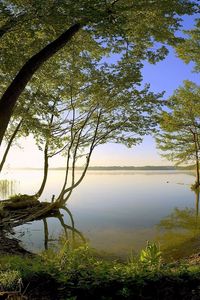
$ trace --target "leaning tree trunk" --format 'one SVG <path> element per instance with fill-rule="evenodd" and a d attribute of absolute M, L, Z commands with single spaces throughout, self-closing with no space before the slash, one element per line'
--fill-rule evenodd
<path fill-rule="evenodd" d="M 13 142 L 13 141 L 15 138 L 21 126 L 23 119 L 18 123 L 18 124 L 13 133 L 8 143 L 4 153 L 3 156 L 3 157 L 0 164 L 0 173 L 2 170 L 7 157 L 9 151 Z"/>
<path fill-rule="evenodd" d="M 49 147 L 49 137 L 47 137 L 45 146 L 44 151 L 44 167 L 43 180 L 41 186 L 39 190 L 35 195 L 36 198 L 38 199 L 40 197 L 44 190 L 46 183 L 48 174 L 48 170 L 49 164 L 48 166 L 49 157 L 48 153 Z M 54 114 L 52 113 L 50 120 L 49 127 L 49 133 L 50 135 L 52 125 L 53 123 L 54 118 Z M 54 111 L 56 103 L 56 101 L 55 100 L 53 107 L 53 111 Z"/>
<path fill-rule="evenodd" d="M 48 141 L 45 146 L 44 153 L 44 167 L 43 180 L 41 185 L 38 191 L 34 196 L 38 199 L 40 197 L 44 190 L 46 183 L 48 175 L 48 158 L 49 160 L 48 155 Z"/>
<path fill-rule="evenodd" d="M 50 58 L 67 44 L 75 34 L 79 31 L 81 27 L 81 23 L 76 23 L 63 33 L 57 39 L 50 43 L 40 51 L 29 59 L 24 65 L 18 73 L 3 95 L 0 101 L 0 145 L 1 145 L 4 135 L 13 112 L 16 103 L 19 97 L 24 90 L 26 85 L 31 79 L 35 72 Z"/>
<path fill-rule="evenodd" d="M 199 165 L 199 151 L 197 142 L 196 138 L 196 134 L 195 136 L 195 151 L 196 167 L 196 185 L 195 183 L 196 188 L 199 188 L 200 184 L 200 180 Z"/>

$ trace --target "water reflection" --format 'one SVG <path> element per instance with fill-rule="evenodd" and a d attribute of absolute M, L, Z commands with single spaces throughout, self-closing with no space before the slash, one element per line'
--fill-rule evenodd
<path fill-rule="evenodd" d="M 198 218 L 199 212 L 199 204 L 200 194 L 200 190 L 196 190 L 195 192 L 196 198 L 195 197 L 196 202 L 195 200 L 196 204 L 196 215 Z"/>
<path fill-rule="evenodd" d="M 160 241 L 165 254 L 169 258 L 175 258 L 184 257 L 190 255 L 195 251 L 200 251 L 200 227 L 199 204 L 200 194 L 199 190 L 194 192 L 195 199 L 193 208 L 189 208 L 187 207 L 183 209 L 175 208 L 171 214 L 161 220 L 158 225 L 158 229 L 164 230 L 158 238 L 159 242 Z"/>
<path fill-rule="evenodd" d="M 1 253 L 12 252 L 18 254 L 26 254 L 32 252 L 36 250 L 34 246 L 35 241 L 33 239 L 30 248 L 29 243 L 34 232 L 33 228 L 34 228 L 35 223 L 42 222 L 43 226 L 43 231 L 41 226 L 38 232 L 41 236 L 41 231 L 43 234 L 43 248 L 41 244 L 38 250 L 43 250 L 41 249 L 47 250 L 52 247 L 57 249 L 61 244 L 65 244 L 66 248 L 74 248 L 78 244 L 83 243 L 87 243 L 83 235 L 75 226 L 73 217 L 71 213 L 68 209 L 63 207 L 63 208 L 55 213 L 40 219 L 31 222 L 31 230 L 27 230 L 27 226 L 30 224 L 24 224 L 20 226 L 13 226 L 12 229 L 8 228 L 6 229 L 4 228 L 0 230 L 0 234 L 1 242 L 0 251 Z M 56 219 L 63 230 L 62 235 L 60 229 L 59 234 L 54 235 L 53 236 L 49 229 L 49 223 L 52 224 L 52 219 Z M 70 224 L 66 223 L 64 219 L 67 213 L 71 221 Z M 66 213 L 64 217 L 63 211 Z"/>
<path fill-rule="evenodd" d="M 83 243 L 86 243 L 86 240 L 82 233 L 76 228 L 75 227 L 74 221 L 73 217 L 71 213 L 66 207 L 62 207 L 62 211 L 63 210 L 69 215 L 71 222 L 71 224 L 70 225 L 65 223 L 64 218 L 64 217 L 61 210 L 58 211 L 53 217 L 58 219 L 62 228 L 63 228 L 63 235 L 61 235 L 62 239 L 62 241 L 64 237 L 64 241 L 65 245 L 67 241 L 67 247 L 72 247 L 76 246 L 77 242 L 76 238 Z M 49 249 L 49 244 L 53 242 L 58 241 L 58 239 L 54 239 L 49 236 L 48 219 L 52 219 L 52 215 L 50 218 L 44 218 L 42 219 L 44 227 L 44 249 L 47 250 Z"/>
<path fill-rule="evenodd" d="M 170 238 L 166 243 L 166 235 L 171 236 L 172 243 L 176 239 L 182 239 L 179 244 L 177 242 L 174 249 L 191 238 L 191 234 L 187 237 L 186 232 L 191 232 L 190 229 L 183 228 L 185 215 L 183 214 L 182 221 L 176 229 L 171 228 L 163 225 L 159 227 L 155 226 L 174 212 L 175 216 L 172 218 L 180 219 L 179 215 L 181 211 L 185 211 L 186 215 L 192 219 L 188 222 L 194 226 L 199 227 L 199 204 L 198 195 L 195 195 L 195 205 L 194 202 L 194 194 L 190 190 L 189 186 L 193 182 L 192 173 L 169 171 L 171 172 L 161 171 L 133 172 L 125 171 L 123 172 L 89 171 L 82 185 L 75 190 L 67 206 L 70 210 L 75 218 L 75 225 L 68 212 L 62 209 L 60 210 L 61 216 L 53 216 L 26 224 L 15 228 L 16 233 L 19 238 L 27 249 L 31 251 L 39 251 L 44 248 L 49 248 L 59 240 L 59 237 L 62 231 L 66 241 L 68 237 L 72 242 L 74 234 L 76 240 L 81 239 L 78 235 L 72 228 L 79 228 L 89 240 L 92 247 L 124 258 L 133 250 L 137 252 L 146 245 L 146 240 L 160 240 L 165 249 L 169 248 Z M 0 195 L 3 199 L 7 198 L 11 193 L 32 194 L 38 190 L 42 176 L 42 171 L 13 171 L 1 178 L 7 182 L 7 187 L 3 189 L 8 194 Z M 42 199 L 47 201 L 52 199 L 52 194 L 57 195 L 60 190 L 60 186 L 63 181 L 63 171 L 54 171 L 50 170 L 48 183 Z M 177 207 L 177 213 L 173 207 Z M 175 234 L 172 236 L 172 230 Z"/>
<path fill-rule="evenodd" d="M 67 242 L 67 246 L 72 247 L 76 244 L 78 240 L 85 243 L 86 241 L 82 234 L 75 226 L 74 220 L 72 214 L 68 208 L 64 207 L 54 213 L 49 215 L 42 219 L 41 218 L 34 220 L 30 223 L 23 223 L 23 218 L 19 226 L 12 222 L 12 225 L 8 223 L 4 224 L 4 220 L 0 227 L 0 234 L 1 244 L 0 251 L 1 253 L 5 252 L 5 253 L 9 250 L 18 253 L 27 253 L 23 246 L 29 250 L 29 251 L 36 250 L 34 246 L 35 243 L 34 238 L 31 242 L 31 236 L 35 234 L 33 233 L 35 224 L 40 223 L 40 228 L 38 232 L 41 236 L 41 232 L 44 232 L 43 245 L 46 250 L 53 245 L 55 246 L 59 239 L 61 232 L 62 227 L 63 231 L 62 239 Z M 20 191 L 20 182 L 16 180 L 1 179 L 0 182 L 0 199 L 4 200 L 15 194 Z M 53 222 L 52 218 L 58 220 L 57 229 L 59 228 L 59 232 L 57 231 L 54 237 L 51 234 L 51 230 L 49 230 L 49 222 L 50 224 L 50 228 Z M 66 223 L 65 219 L 68 217 L 71 224 Z M 30 240 L 32 245 L 31 247 L 26 247 Z M 38 250 L 42 250 L 42 245 L 40 245 Z M 1 222 L 2 221 L 7 218 L 2 219 L 1 214 L 0 215 Z M 28 228 L 30 224 L 31 226 L 30 231 Z M 43 225 L 43 231 L 42 229 L 41 222 Z M 22 243 L 19 242 L 22 241 Z M 13 247 L 10 246 L 13 245 Z"/>

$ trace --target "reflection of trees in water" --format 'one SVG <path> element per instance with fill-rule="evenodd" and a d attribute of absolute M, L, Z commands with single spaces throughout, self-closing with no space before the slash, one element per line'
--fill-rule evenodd
<path fill-rule="evenodd" d="M 11 195 L 15 194 L 17 189 L 18 189 L 19 184 L 20 183 L 15 180 L 11 180 L 3 179 L 5 180 L 0 180 L 0 198 L 5 199 L 9 197 Z"/>
<path fill-rule="evenodd" d="M 43 209 L 48 206 L 48 202 L 42 203 L 34 199 L 33 199 L 27 195 L 22 195 L 17 198 L 13 200 L 7 200 L 11 195 L 16 194 L 19 189 L 19 181 L 13 180 L 9 180 L 5 179 L 0 181 L 0 196 L 1 202 L 3 209 L 0 213 L 0 235 L 4 242 L 3 248 L 8 249 L 8 252 L 13 239 L 13 246 L 15 243 L 15 249 L 12 251 L 17 251 L 18 244 L 21 252 L 20 243 L 20 238 L 17 244 L 17 240 L 7 235 L 12 231 L 18 226 L 39 220 L 43 220 L 44 232 L 44 248 L 48 250 L 49 244 L 52 240 L 50 236 L 49 237 L 48 220 L 51 218 L 56 218 L 63 229 L 64 234 L 61 239 L 65 240 L 71 246 L 75 245 L 75 242 L 79 240 L 79 241 L 86 242 L 83 236 L 79 230 L 75 228 L 74 220 L 72 215 L 68 208 L 64 207 L 66 206 L 58 205 L 55 209 L 39 214 L 40 210 L 43 212 Z M 64 220 L 63 211 L 67 214 L 70 220 L 70 224 L 67 224 Z M 4 250 L 0 248 L 0 253 Z M 31 214 L 30 218 L 26 217 Z M 6 247 L 7 244 L 9 244 L 7 248 Z"/>
<path fill-rule="evenodd" d="M 86 242 L 86 241 L 83 235 L 79 230 L 75 228 L 74 220 L 72 214 L 68 208 L 64 207 L 62 207 L 62 211 L 63 210 L 69 215 L 71 223 L 70 225 L 65 223 L 63 214 L 62 214 L 60 210 L 59 211 L 54 217 L 58 219 L 64 231 L 64 235 L 62 237 L 69 247 L 74 247 L 76 243 L 76 239 L 78 238 L 78 240 L 84 243 Z M 44 232 L 44 249 L 47 250 L 48 250 L 49 246 L 49 242 L 53 241 L 51 240 L 53 239 L 49 238 L 48 222 L 48 218 L 43 218 Z"/>
<path fill-rule="evenodd" d="M 197 218 L 199 215 L 199 204 L 200 194 L 200 190 L 196 190 L 195 192 L 196 198 L 195 196 L 195 201 L 196 205 L 195 203 L 196 213 Z"/>
<path fill-rule="evenodd" d="M 189 208 L 181 209 L 175 208 L 173 212 L 168 216 L 159 222 L 158 226 L 165 229 L 180 229 L 178 228 L 184 229 L 195 230 L 200 226 L 198 226 L 200 222 L 199 213 L 199 191 L 195 191 L 195 207 L 193 208 Z"/>
<path fill-rule="evenodd" d="M 41 220 L 43 221 L 44 231 L 44 248 L 46 251 L 49 247 L 51 242 L 53 242 L 53 245 L 56 246 L 56 242 L 61 242 L 60 245 L 65 244 L 69 248 L 81 243 L 85 243 L 86 241 L 83 235 L 75 226 L 73 216 L 67 207 L 63 207 L 55 212 L 45 216 L 45 218 L 40 218 L 33 220 L 33 222 Z M 0 236 L 1 242 L 0 249 L 0 253 L 6 253 L 23 254 L 28 253 L 22 246 L 19 236 L 17 239 L 14 235 L 14 228 L 17 228 L 17 226 L 7 227 L 0 226 Z M 56 239 L 56 240 L 49 236 L 48 221 L 52 218 L 56 218 L 63 229 L 63 234 Z M 63 211 L 69 216 L 70 220 L 70 224 L 66 223 L 64 219 Z"/>
<path fill-rule="evenodd" d="M 170 255 L 176 258 L 180 256 L 189 255 L 195 250 L 200 249 L 200 227 L 199 204 L 199 191 L 195 191 L 195 203 L 194 208 L 189 208 L 181 209 L 175 208 L 171 214 L 165 218 L 161 220 L 157 227 L 160 229 L 165 231 L 162 234 L 159 238 L 161 242 L 163 250 Z"/>

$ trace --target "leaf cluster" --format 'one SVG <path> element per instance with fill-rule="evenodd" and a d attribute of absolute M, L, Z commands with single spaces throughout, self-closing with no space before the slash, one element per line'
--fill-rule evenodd
<path fill-rule="evenodd" d="M 156 139 L 158 148 L 163 151 L 163 156 L 167 157 L 170 160 L 174 161 L 179 164 L 187 161 L 194 162 L 200 150 L 199 137 L 200 139 L 200 88 L 195 84 L 189 81 L 185 81 L 183 86 L 176 90 L 171 98 L 167 101 L 166 106 L 168 110 L 164 111 L 158 116 L 160 127 L 160 133 L 156 135 Z"/>

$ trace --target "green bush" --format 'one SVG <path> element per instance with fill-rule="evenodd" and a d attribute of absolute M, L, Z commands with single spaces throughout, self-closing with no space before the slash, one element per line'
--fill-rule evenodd
<path fill-rule="evenodd" d="M 0 257 L 0 285 L 1 289 L 13 290 L 17 288 L 19 280 L 27 284 L 31 282 L 31 278 L 39 278 L 38 280 L 45 278 L 51 278 L 58 283 L 59 286 L 64 287 L 64 295 L 69 299 L 76 299 L 76 295 L 79 295 L 77 299 L 81 299 L 80 295 L 89 299 L 115 299 L 133 299 L 145 291 L 144 287 L 148 284 L 148 287 L 157 283 L 163 282 L 163 278 L 170 278 L 170 282 L 183 282 L 184 278 L 191 278 L 196 280 L 200 275 L 200 266 L 192 266 L 186 263 L 176 263 L 166 264 L 162 263 L 162 256 L 158 244 L 148 242 L 146 248 L 142 250 L 139 255 L 131 255 L 128 262 L 124 263 L 116 261 L 107 261 L 100 258 L 94 250 L 85 245 L 72 249 L 67 243 L 58 251 L 49 250 L 42 253 L 38 256 L 33 257 L 3 256 Z"/>
<path fill-rule="evenodd" d="M 12 291 L 18 289 L 20 284 L 21 279 L 20 274 L 21 273 L 15 270 L 8 270 L 6 271 L 0 271 L 0 290 L 3 291 Z"/>

